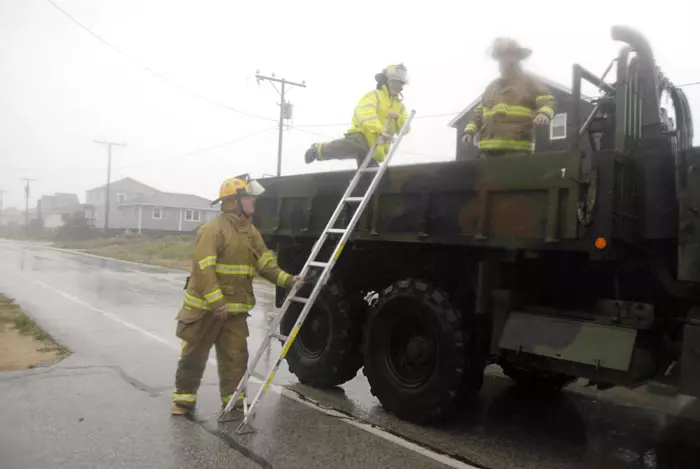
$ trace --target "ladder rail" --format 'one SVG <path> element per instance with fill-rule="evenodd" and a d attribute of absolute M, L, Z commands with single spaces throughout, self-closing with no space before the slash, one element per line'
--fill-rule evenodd
<path fill-rule="evenodd" d="M 244 418 L 236 431 L 240 431 L 254 415 L 264 393 L 269 387 L 282 362 L 285 358 L 295 339 L 327 280 L 335 264 L 381 180 L 383 175 L 409 128 L 415 114 L 412 110 L 401 129 L 396 140 L 391 146 L 383 164 L 379 166 L 345 230 L 337 244 L 330 259 L 326 263 L 299 315 L 290 333 L 286 338 L 281 352 L 274 365 L 268 372 L 262 385 L 258 390 L 252 402 L 249 406 L 244 401 Z M 357 187 L 359 181 L 372 158 L 379 143 L 378 141 L 370 150 L 350 182 L 345 192 L 307 259 L 299 275 L 303 277 L 307 275 L 313 263 L 317 262 L 317 258 L 330 233 L 341 214 L 348 199 Z M 229 412 L 242 392 L 247 388 L 247 384 L 259 362 L 265 350 L 269 347 L 282 320 L 301 286 L 297 283 L 290 290 L 256 354 L 251 366 L 247 367 L 243 377 L 239 382 L 233 396 L 222 411 L 222 415 Z M 388 128 L 392 121 L 387 121 Z"/>

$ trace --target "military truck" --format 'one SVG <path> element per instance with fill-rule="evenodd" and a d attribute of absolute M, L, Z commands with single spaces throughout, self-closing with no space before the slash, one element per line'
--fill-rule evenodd
<path fill-rule="evenodd" d="M 658 70 L 649 43 L 636 31 L 620 25 L 612 28 L 612 38 L 625 44 L 602 78 L 575 64 L 573 71 L 573 99 L 580 107 L 582 83 L 589 82 L 600 90 L 592 113 L 574 112 L 567 132 L 577 134 L 569 150 L 482 159 L 389 167 L 288 355 L 289 368 L 302 383 L 321 388 L 342 385 L 363 369 L 372 391 L 385 409 L 410 422 L 427 423 L 445 417 L 456 404 L 480 391 L 486 365 L 498 363 L 517 386 L 539 392 L 554 392 L 581 376 L 600 388 L 658 383 L 664 391 L 700 397 L 700 148 L 692 148 L 693 126 L 687 97 Z M 281 267 L 298 273 L 353 175 L 352 170 L 265 179 L 266 193 L 259 199 L 255 220 L 267 242 L 278 254 Z M 290 309 L 280 327 L 287 335 L 301 309 Z M 283 302 L 285 291 L 277 290 L 277 305 Z M 669 100 L 669 110 L 661 111 L 661 99 Z"/>

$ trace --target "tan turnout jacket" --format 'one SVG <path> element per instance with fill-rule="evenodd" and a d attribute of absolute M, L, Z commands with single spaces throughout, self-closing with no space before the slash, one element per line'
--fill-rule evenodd
<path fill-rule="evenodd" d="M 223 213 L 200 227 L 196 238 L 195 253 L 190 275 L 186 289 L 183 306 L 176 319 L 186 323 L 193 322 L 200 318 L 205 311 L 218 309 L 225 305 L 229 313 L 235 314 L 247 313 L 255 304 L 253 281 L 256 272 L 266 279 L 281 287 L 292 288 L 293 276 L 280 269 L 273 253 L 267 249 L 260 233 L 248 218 L 227 213 Z"/>

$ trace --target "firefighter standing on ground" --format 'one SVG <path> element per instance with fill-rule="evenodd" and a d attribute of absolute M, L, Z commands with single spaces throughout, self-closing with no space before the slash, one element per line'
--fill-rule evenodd
<path fill-rule="evenodd" d="M 183 342 L 176 374 L 176 390 L 173 396 L 172 414 L 181 415 L 195 408 L 197 393 L 212 345 L 216 348 L 221 401 L 223 407 L 227 404 L 245 372 L 248 361 L 247 338 L 249 333 L 247 322 L 248 312 L 255 304 L 253 280 L 256 271 L 265 278 L 281 287 L 290 288 L 300 279 L 287 273 L 278 267 L 275 257 L 266 247 L 259 232 L 251 222 L 255 200 L 264 190 L 260 184 L 244 175 L 226 180 L 221 186 L 219 197 L 213 204 L 221 201 L 222 214 L 202 225 L 197 234 L 193 266 L 187 283 L 183 307 L 178 314 L 176 334 Z"/>
<path fill-rule="evenodd" d="M 356 159 L 359 167 L 374 143 L 378 143 L 373 156 L 376 162 L 381 163 L 386 157 L 393 134 L 398 133 L 407 119 L 407 111 L 402 101 L 402 92 L 404 85 L 408 84 L 407 69 L 403 64 L 389 66 L 374 77 L 377 83 L 376 89 L 364 95 L 355 108 L 352 120 L 352 125 L 343 138 L 325 143 L 314 143 L 304 156 L 307 164 L 316 160 L 320 161 L 336 159 Z M 392 119 L 390 130 L 386 131 L 386 123 L 388 119 Z"/>
<path fill-rule="evenodd" d="M 479 145 L 481 152 L 489 156 L 500 156 L 511 153 L 524 152 L 531 152 L 535 125 L 543 126 L 548 124 L 555 114 L 555 100 L 549 91 L 540 81 L 524 72 L 520 62 L 530 56 L 532 50 L 520 46 L 515 40 L 507 38 L 498 38 L 493 42 L 492 57 L 498 60 L 501 76 L 487 86 L 465 129 L 463 138 L 464 142 L 472 142 L 475 134 L 480 133 Z"/>

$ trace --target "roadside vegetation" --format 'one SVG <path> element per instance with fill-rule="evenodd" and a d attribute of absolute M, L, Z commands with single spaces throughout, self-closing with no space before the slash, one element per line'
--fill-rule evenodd
<path fill-rule="evenodd" d="M 68 349 L 56 342 L 48 333 L 44 331 L 11 299 L 0 294 L 0 371 L 18 370 L 31 368 L 60 359 L 70 353 Z"/>
<path fill-rule="evenodd" d="M 135 235 L 116 236 L 76 241 L 54 241 L 54 246 L 66 249 L 73 249 L 97 255 L 135 262 L 162 266 L 184 270 L 190 270 L 194 248 L 194 237 L 185 235 L 177 236 L 165 236 L 157 238 Z"/>
<path fill-rule="evenodd" d="M 0 227 L 0 237 L 13 240 L 45 243 L 58 248 L 76 250 L 105 257 L 184 270 L 190 270 L 194 248 L 194 233 L 171 235 L 141 235 L 130 233 L 113 234 L 106 236 L 99 230 L 82 227 L 63 227 L 56 230 L 49 230 L 32 227 L 27 231 L 22 227 Z"/>

